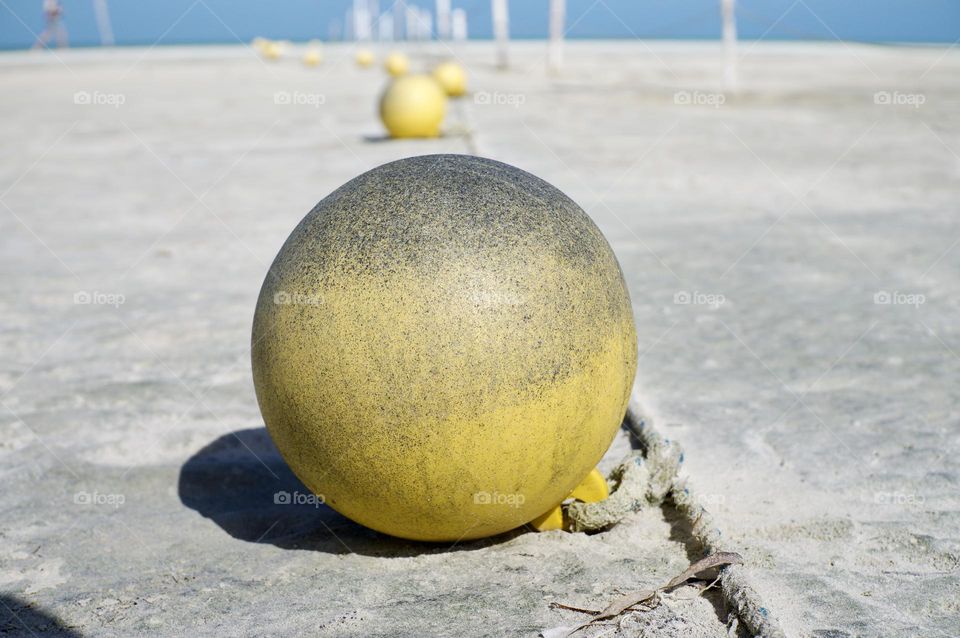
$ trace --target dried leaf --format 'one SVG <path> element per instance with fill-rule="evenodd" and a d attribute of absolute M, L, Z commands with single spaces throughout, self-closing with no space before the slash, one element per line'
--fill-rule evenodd
<path fill-rule="evenodd" d="M 654 590 L 644 590 L 624 595 L 616 599 L 601 611 L 585 609 L 554 602 L 550 607 L 566 609 L 592 615 L 591 619 L 579 625 L 571 627 L 559 627 L 541 632 L 541 636 L 545 638 L 558 638 L 570 635 L 596 622 L 614 618 L 635 606 L 651 600 L 650 608 L 655 607 L 659 601 L 658 594 L 674 588 L 710 570 L 730 565 L 743 563 L 743 559 L 739 554 L 732 552 L 717 552 L 698 561 L 660 587 Z"/>
<path fill-rule="evenodd" d="M 672 589 L 706 571 L 712 569 L 732 564 L 743 564 L 743 559 L 739 554 L 732 552 L 718 552 L 702 559 L 696 562 L 680 574 L 673 578 L 659 589 L 666 590 Z"/>
<path fill-rule="evenodd" d="M 634 593 L 627 594 L 616 599 L 605 608 L 593 619 L 594 621 L 612 618 L 622 613 L 631 607 L 641 603 L 652 598 L 657 594 L 657 590 L 642 590 Z"/>
<path fill-rule="evenodd" d="M 599 611 L 589 609 L 581 608 L 556 602 L 551 602 L 549 606 L 552 608 L 557 608 L 569 610 L 592 615 L 596 615 L 600 613 Z"/>

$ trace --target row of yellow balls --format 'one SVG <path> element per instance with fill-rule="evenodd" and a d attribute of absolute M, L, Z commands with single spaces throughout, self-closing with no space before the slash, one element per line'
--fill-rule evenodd
<path fill-rule="evenodd" d="M 408 61 L 402 54 L 392 54 L 386 59 L 385 67 L 393 78 L 380 99 L 380 118 L 392 138 L 437 137 L 446 112 L 447 97 L 462 97 L 466 92 L 466 74 L 459 64 L 448 61 L 437 66 L 430 75 L 422 74 L 407 75 Z"/>
<path fill-rule="evenodd" d="M 293 46 L 292 42 L 286 40 L 274 41 L 260 37 L 256 37 L 251 43 L 252 47 L 263 57 L 269 60 L 274 61 L 278 60 L 284 56 L 288 49 Z M 308 44 L 308 49 L 304 55 L 303 59 L 303 63 L 307 66 L 313 67 L 318 66 L 323 62 L 323 55 L 320 41 L 314 40 Z"/>
<path fill-rule="evenodd" d="M 462 66 L 450 61 L 439 64 L 430 74 L 441 86 L 449 97 L 460 97 L 466 93 L 466 76 Z M 390 76 L 397 78 L 408 74 L 410 65 L 408 57 L 404 53 L 392 52 L 385 58 L 384 68 Z M 365 68 L 371 66 L 375 61 L 374 53 L 367 49 L 361 49 L 356 54 L 355 58 L 358 65 Z"/>
<path fill-rule="evenodd" d="M 443 87 L 449 96 L 456 97 L 463 95 L 466 91 L 465 74 L 460 66 L 450 61 L 436 67 L 432 75 Z M 259 37 L 252 41 L 253 48 L 264 57 L 271 60 L 279 60 L 293 43 L 285 40 L 274 41 Z M 385 58 L 384 69 L 393 77 L 399 77 L 407 74 L 409 70 L 409 59 L 403 53 L 392 52 Z M 308 66 L 319 66 L 323 61 L 323 55 L 319 41 L 311 41 L 303 58 L 303 63 Z M 358 66 L 365 68 L 372 66 L 376 60 L 374 53 L 368 49 L 359 49 L 354 58 Z"/>
<path fill-rule="evenodd" d="M 466 93 L 466 74 L 461 65 L 450 61 L 442 63 L 435 67 L 430 75 L 420 74 L 409 75 L 410 61 L 404 53 L 392 52 L 384 59 L 384 68 L 393 79 L 384 92 L 380 101 L 380 117 L 392 138 L 438 137 L 446 111 L 447 97 L 460 97 Z M 356 63 L 363 68 L 371 67 L 376 61 L 373 52 L 367 49 L 359 49 L 355 56 Z"/>
<path fill-rule="evenodd" d="M 380 101 L 380 116 L 391 137 L 398 138 L 437 137 L 446 112 L 447 97 L 462 97 L 466 92 L 466 74 L 461 65 L 450 61 L 442 63 L 435 67 L 430 75 L 420 74 L 409 75 L 410 62 L 407 56 L 399 52 L 392 52 L 384 59 L 384 68 L 393 79 L 384 92 Z M 281 58 L 291 43 L 284 41 L 273 41 L 257 37 L 251 45 L 264 57 L 273 61 Z M 308 66 L 318 66 L 324 60 L 318 42 L 311 42 L 302 62 Z M 355 55 L 355 62 L 362 68 L 372 67 L 376 60 L 374 53 L 368 49 L 360 48 Z"/>

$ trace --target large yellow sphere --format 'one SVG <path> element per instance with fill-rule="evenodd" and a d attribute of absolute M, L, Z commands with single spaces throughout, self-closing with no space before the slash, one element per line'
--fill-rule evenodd
<path fill-rule="evenodd" d="M 628 292 L 617 260 L 600 231 L 576 204 L 551 185 L 510 165 L 466 155 L 434 155 L 408 158 L 378 167 L 348 182 L 319 203 L 292 232 L 269 270 L 257 303 L 252 336 L 252 364 L 257 397 L 269 433 L 296 476 L 341 514 L 376 530 L 405 538 L 449 542 L 498 534 L 521 525 L 553 509 L 588 474 L 607 449 L 624 414 L 637 363 L 636 335 Z"/>
<path fill-rule="evenodd" d="M 355 54 L 355 63 L 362 68 L 369 68 L 375 61 L 375 55 L 370 49 L 359 49 Z"/>
<path fill-rule="evenodd" d="M 444 62 L 436 67 L 433 72 L 433 77 L 443 88 L 448 95 L 452 97 L 462 96 L 466 91 L 466 74 L 463 68 L 458 64 L 454 62 Z"/>
<path fill-rule="evenodd" d="M 391 137 L 399 138 L 422 137 L 437 137 L 445 114 L 447 98 L 443 90 L 431 77 L 424 75 L 410 75 L 394 79 L 387 87 L 380 99 L 380 116 Z"/>
<path fill-rule="evenodd" d="M 409 61 L 406 55 L 398 52 L 390 53 L 385 60 L 384 67 L 390 76 L 395 77 L 406 75 L 409 69 Z"/>

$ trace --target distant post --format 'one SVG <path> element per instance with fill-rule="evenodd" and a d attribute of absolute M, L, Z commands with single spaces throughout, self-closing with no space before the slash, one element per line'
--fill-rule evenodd
<path fill-rule="evenodd" d="M 355 17 L 353 7 L 346 10 L 343 23 L 343 37 L 344 41 L 353 40 L 354 38 L 354 31 Z"/>
<path fill-rule="evenodd" d="M 440 40 L 449 40 L 451 32 L 451 4 L 450 0 L 436 0 L 436 20 L 437 38 Z"/>
<path fill-rule="evenodd" d="M 431 40 L 434 31 L 433 16 L 428 9 L 419 9 L 419 24 L 421 31 L 421 39 L 427 41 Z"/>
<path fill-rule="evenodd" d="M 107 0 L 94 0 L 93 4 L 95 13 L 97 26 L 102 46 L 113 46 L 115 42 L 107 4 Z"/>
<path fill-rule="evenodd" d="M 727 89 L 735 90 L 738 84 L 737 61 L 737 33 L 735 15 L 735 0 L 721 0 L 721 7 L 723 24 L 722 33 L 724 52 L 724 83 Z"/>
<path fill-rule="evenodd" d="M 451 14 L 451 26 L 452 38 L 454 41 L 461 42 L 468 40 L 467 12 L 463 9 L 459 8 L 453 10 Z"/>
<path fill-rule="evenodd" d="M 363 0 L 354 0 L 353 5 L 353 34 L 356 41 L 367 42 L 371 40 L 372 36 L 372 29 L 369 3 Z"/>
<path fill-rule="evenodd" d="M 417 6 L 405 6 L 405 12 L 406 38 L 409 40 L 420 40 L 419 21 L 419 14 Z"/>
<path fill-rule="evenodd" d="M 566 0 L 550 0 L 549 11 L 549 29 L 548 62 L 550 70 L 557 71 L 561 68 L 563 61 L 563 46 L 565 19 Z"/>
<path fill-rule="evenodd" d="M 492 16 L 494 35 L 496 44 L 497 66 L 501 68 L 507 68 L 509 65 L 509 55 L 508 51 L 509 37 L 509 19 L 508 4 L 507 0 L 492 0 Z"/>
<path fill-rule="evenodd" d="M 396 0 L 393 5 L 393 11 L 394 39 L 399 41 L 405 39 L 408 35 L 408 34 L 404 27 L 405 27 L 407 12 L 404 0 Z"/>
<path fill-rule="evenodd" d="M 368 9 L 370 24 L 370 39 L 374 40 L 379 38 L 380 6 L 379 0 L 368 0 Z"/>
<path fill-rule="evenodd" d="M 388 42 L 394 40 L 394 21 L 392 11 L 387 11 L 380 15 L 378 22 L 378 40 Z"/>

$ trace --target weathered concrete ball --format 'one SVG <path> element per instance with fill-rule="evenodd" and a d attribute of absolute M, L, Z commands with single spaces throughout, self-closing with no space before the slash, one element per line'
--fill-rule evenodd
<path fill-rule="evenodd" d="M 382 94 L 379 105 L 380 117 L 390 136 L 396 138 L 437 137 L 446 112 L 447 98 L 444 92 L 437 82 L 427 75 L 407 75 L 392 80 Z"/>
<path fill-rule="evenodd" d="M 396 52 L 392 52 L 385 58 L 384 67 L 388 74 L 393 77 L 399 77 L 407 74 L 409 69 L 409 59 L 402 53 Z"/>
<path fill-rule="evenodd" d="M 252 334 L 252 364 L 257 397 L 269 434 L 296 475 L 333 508 L 354 521 L 388 534 L 417 540 L 452 541 L 490 536 L 520 526 L 556 506 L 592 469 L 608 447 L 624 414 L 637 363 L 636 334 L 627 287 L 612 249 L 587 215 L 558 189 L 528 173 L 497 161 L 462 155 L 431 155 L 398 160 L 364 173 L 325 197 L 296 227 L 273 262 L 259 295 Z"/>
<path fill-rule="evenodd" d="M 466 73 L 460 64 L 448 61 L 440 64 L 434 70 L 432 75 L 450 97 L 458 97 L 465 94 L 467 82 L 466 77 Z"/>
<path fill-rule="evenodd" d="M 262 53 L 265 58 L 274 61 L 278 60 L 284 55 L 285 49 L 284 45 L 280 42 L 270 41 L 263 45 Z"/>
<path fill-rule="evenodd" d="M 355 54 L 355 61 L 358 66 L 362 68 L 369 68 L 375 61 L 375 55 L 370 49 L 359 49 Z"/>
<path fill-rule="evenodd" d="M 323 61 L 323 56 L 322 51 L 318 48 L 311 48 L 304 54 L 303 61 L 304 65 L 311 67 L 319 66 Z"/>

